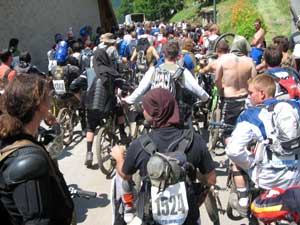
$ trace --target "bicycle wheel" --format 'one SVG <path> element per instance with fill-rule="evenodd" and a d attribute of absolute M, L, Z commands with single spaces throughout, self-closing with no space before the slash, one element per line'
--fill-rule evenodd
<path fill-rule="evenodd" d="M 209 129 L 209 135 L 208 150 L 214 152 L 217 145 L 217 143 L 219 140 L 219 128 Z M 218 107 L 212 111 L 211 114 L 210 118 L 210 122 L 219 122 L 221 118 L 221 111 Z"/>
<path fill-rule="evenodd" d="M 218 210 L 217 203 L 215 198 L 211 192 L 212 191 L 210 191 L 207 196 L 204 203 L 205 205 L 205 207 L 210 219 L 213 223 L 215 225 L 220 225 L 220 222 Z"/>
<path fill-rule="evenodd" d="M 119 140 L 118 136 L 113 133 L 109 128 L 108 130 L 108 126 L 105 126 L 100 129 L 97 135 L 96 149 L 96 153 L 100 170 L 107 176 L 109 176 L 113 173 L 115 166 L 115 162 L 111 156 L 110 154 L 111 150 L 111 149 L 115 144 L 119 142 Z"/>
<path fill-rule="evenodd" d="M 73 135 L 73 118 L 72 114 L 69 110 L 68 108 L 62 108 L 61 110 L 60 108 L 57 118 L 57 122 L 62 126 L 63 134 L 63 142 L 65 145 L 69 145 L 72 141 Z"/>
<path fill-rule="evenodd" d="M 233 33 L 225 33 L 221 35 L 216 39 L 213 49 L 213 51 L 216 52 L 216 49 L 218 45 L 221 41 L 226 41 L 226 42 L 229 46 L 229 48 L 231 48 L 233 41 L 235 37 L 235 34 Z"/>

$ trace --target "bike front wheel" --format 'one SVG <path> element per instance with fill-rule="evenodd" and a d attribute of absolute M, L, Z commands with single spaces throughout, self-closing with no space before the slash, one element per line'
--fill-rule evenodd
<path fill-rule="evenodd" d="M 111 176 L 115 168 L 115 162 L 113 158 L 111 157 L 110 152 L 111 154 L 111 149 L 115 144 L 119 142 L 119 141 L 118 137 L 105 127 L 104 127 L 99 130 L 99 131 L 97 135 L 96 149 L 96 153 L 98 161 L 98 165 L 101 171 L 107 176 Z"/>

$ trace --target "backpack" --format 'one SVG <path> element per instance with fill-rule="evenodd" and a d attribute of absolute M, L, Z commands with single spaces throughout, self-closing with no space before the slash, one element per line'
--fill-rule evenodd
<path fill-rule="evenodd" d="M 195 170 L 194 166 L 187 161 L 186 153 L 187 153 L 193 141 L 193 130 L 185 129 L 181 137 L 170 144 L 167 151 L 164 153 L 159 153 L 157 147 L 148 134 L 140 137 L 139 141 L 143 148 L 150 156 L 150 158 L 147 164 L 147 177 L 148 185 L 151 185 L 150 197 L 152 217 L 154 221 L 160 224 L 171 224 L 175 225 L 183 224 L 187 217 L 189 209 L 188 198 L 189 194 L 193 193 L 192 188 L 191 175 Z"/>
<path fill-rule="evenodd" d="M 145 73 L 148 69 L 148 65 L 146 55 L 147 50 L 150 46 L 150 44 L 147 38 L 139 38 L 138 41 L 136 49 L 137 53 L 137 60 L 136 62 L 137 68 L 140 72 Z"/>
<path fill-rule="evenodd" d="M 85 68 L 90 68 L 90 62 L 93 55 L 93 53 L 92 49 L 85 49 L 81 51 L 80 62 L 80 66 L 82 72 L 83 70 L 84 72 Z"/>
<path fill-rule="evenodd" d="M 55 93 L 59 95 L 65 94 L 66 92 L 66 84 L 64 74 L 64 70 L 63 66 L 56 66 L 55 70 L 53 74 L 53 78 L 52 81 Z"/>
<path fill-rule="evenodd" d="M 300 99 L 300 90 L 299 79 L 297 73 L 293 69 L 289 68 L 285 68 L 286 71 L 274 72 L 276 73 L 270 73 L 271 75 L 279 85 L 282 88 L 286 91 L 288 92 L 290 99 Z"/>
<path fill-rule="evenodd" d="M 291 156 L 300 153 L 300 110 L 299 106 L 300 105 L 296 106 L 297 102 L 287 100 L 286 102 L 282 100 L 269 105 L 265 106 L 269 113 L 271 113 L 271 119 L 272 129 L 268 132 L 267 137 L 269 141 L 268 150 L 273 154 L 277 156 Z"/>
<path fill-rule="evenodd" d="M 183 73 L 184 71 L 184 67 L 179 66 L 177 70 L 175 72 L 171 72 L 171 71 L 164 68 L 163 69 L 163 65 L 159 65 L 161 66 L 156 67 L 151 79 L 151 89 L 158 88 L 163 88 L 168 90 L 176 97 L 177 97 L 178 91 L 177 92 L 178 88 L 177 84 L 180 82 L 177 82 Z"/>

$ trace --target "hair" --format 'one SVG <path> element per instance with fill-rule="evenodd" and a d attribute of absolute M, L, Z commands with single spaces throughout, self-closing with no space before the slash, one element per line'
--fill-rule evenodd
<path fill-rule="evenodd" d="M 262 23 L 263 22 L 259 19 L 256 19 L 255 22 L 256 24 L 257 22 L 260 26 Z"/>
<path fill-rule="evenodd" d="M 230 48 L 227 42 L 222 40 L 218 43 L 218 44 L 216 48 L 216 51 L 219 52 L 224 53 L 228 53 L 230 49 Z"/>
<path fill-rule="evenodd" d="M 31 61 L 31 56 L 29 52 L 27 51 L 25 51 L 21 53 L 19 59 L 21 61 L 26 63 L 30 63 Z"/>
<path fill-rule="evenodd" d="M 17 38 L 11 38 L 9 42 L 9 49 L 11 47 L 15 47 L 15 49 L 18 45 L 19 41 Z"/>
<path fill-rule="evenodd" d="M 282 52 L 281 48 L 273 44 L 270 44 L 265 50 L 263 56 L 264 54 L 264 58 L 268 66 L 275 67 L 275 66 L 279 66 L 281 64 L 282 56 Z"/>
<path fill-rule="evenodd" d="M 79 42 L 77 41 L 75 42 L 74 42 L 72 46 L 72 50 L 75 52 L 80 52 L 81 51 L 81 47 Z"/>
<path fill-rule="evenodd" d="M 190 51 L 192 51 L 193 47 L 194 47 L 194 43 L 192 39 L 190 38 L 185 38 L 182 43 L 182 49 Z"/>
<path fill-rule="evenodd" d="M 45 97 L 47 93 L 48 87 L 48 83 L 42 78 L 36 74 L 27 74 L 21 73 L 16 76 L 9 82 L 1 99 L 1 109 L 2 113 L 0 117 L 0 138 L 3 138 L 21 133 L 25 125 L 32 121 L 36 111 L 42 101 Z"/>
<path fill-rule="evenodd" d="M 163 53 L 164 53 L 166 58 L 170 60 L 175 60 L 177 57 L 179 53 L 179 46 L 178 42 L 169 42 L 171 41 L 167 42 L 164 46 Z"/>
<path fill-rule="evenodd" d="M 212 32 L 219 33 L 219 28 L 217 24 L 213 24 L 209 27 L 209 31 Z"/>
<path fill-rule="evenodd" d="M 279 35 L 281 36 L 276 36 L 272 39 L 274 44 L 280 47 L 281 47 L 281 48 L 283 52 L 287 52 L 289 48 L 289 42 L 287 37 L 285 36 Z"/>
<path fill-rule="evenodd" d="M 12 57 L 12 52 L 7 49 L 3 49 L 0 53 L 0 61 L 4 63 L 6 63 L 8 60 L 11 55 Z"/>
<path fill-rule="evenodd" d="M 276 88 L 275 81 L 271 76 L 263 74 L 259 75 L 256 76 L 248 81 L 249 86 L 250 84 L 254 86 L 254 88 L 258 90 L 262 90 L 270 97 L 274 97 L 275 95 Z"/>

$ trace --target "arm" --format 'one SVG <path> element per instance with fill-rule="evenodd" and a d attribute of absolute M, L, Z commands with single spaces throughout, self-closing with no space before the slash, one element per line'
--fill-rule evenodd
<path fill-rule="evenodd" d="M 156 50 L 152 45 L 151 48 L 150 46 L 153 56 L 156 58 L 157 62 L 160 58 Z"/>
<path fill-rule="evenodd" d="M 131 95 L 124 98 L 123 100 L 129 104 L 131 104 L 135 103 L 137 99 L 141 96 L 150 88 L 152 75 L 153 75 L 155 71 L 155 67 L 150 67 L 149 69 L 144 76 L 140 82 L 139 85 Z"/>
<path fill-rule="evenodd" d="M 128 180 L 131 179 L 131 175 L 126 175 L 128 174 L 123 173 L 122 169 L 124 164 L 124 157 L 125 147 L 123 146 L 117 145 L 112 148 L 111 156 L 116 160 L 116 168 L 117 172 L 124 180 Z"/>
<path fill-rule="evenodd" d="M 183 74 L 184 76 L 184 84 L 183 84 L 185 88 L 186 88 L 196 95 L 204 102 L 205 102 L 209 99 L 209 95 L 207 93 L 203 88 L 199 86 L 197 81 L 193 76 L 189 70 L 185 69 Z"/>
<path fill-rule="evenodd" d="M 251 76 L 252 78 L 256 76 L 257 75 L 257 71 L 254 63 L 251 59 L 252 66 L 251 71 Z M 263 61 L 261 64 L 262 64 L 265 62 Z"/>
<path fill-rule="evenodd" d="M 227 156 L 236 164 L 240 167 L 244 169 L 248 169 L 252 167 L 254 163 L 254 158 L 251 154 L 250 156 L 249 153 L 246 149 L 247 144 L 251 141 L 254 135 L 254 134 L 251 128 L 252 125 L 248 122 L 244 121 L 243 122 L 239 122 L 233 132 L 228 145 L 227 144 L 226 150 Z"/>
<path fill-rule="evenodd" d="M 137 51 L 135 48 L 134 51 L 131 57 L 130 61 L 135 61 L 137 56 Z"/>
<path fill-rule="evenodd" d="M 223 72 L 223 68 L 222 63 L 218 63 L 216 68 L 215 77 L 215 83 L 218 89 L 219 93 L 221 92 L 223 88 L 222 85 Z"/>

